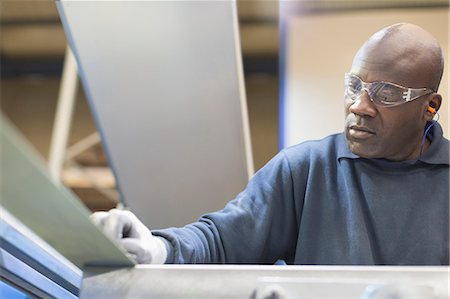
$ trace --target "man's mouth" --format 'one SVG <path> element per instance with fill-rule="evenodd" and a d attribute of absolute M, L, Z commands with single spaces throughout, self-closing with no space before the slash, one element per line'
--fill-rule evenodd
<path fill-rule="evenodd" d="M 375 131 L 363 126 L 351 125 L 353 126 L 349 126 L 349 133 L 352 138 L 359 139 L 366 139 L 376 135 Z"/>

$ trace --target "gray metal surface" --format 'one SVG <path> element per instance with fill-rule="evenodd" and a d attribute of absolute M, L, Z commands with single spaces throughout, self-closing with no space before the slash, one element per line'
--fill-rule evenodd
<path fill-rule="evenodd" d="M 317 298 L 326 299 L 347 298 L 361 298 L 367 286 L 393 285 L 407 286 L 430 289 L 436 299 L 448 298 L 449 267 L 436 267 L 360 266 L 243 266 L 221 265 L 183 265 L 147 266 L 139 265 L 133 268 L 117 270 L 96 275 L 85 270 L 86 276 L 83 281 L 80 298 L 209 298 L 249 298 L 255 289 L 276 282 L 282 288 L 296 287 L 300 291 L 295 298 Z"/>
<path fill-rule="evenodd" d="M 52 182 L 43 160 L 0 112 L 0 175 L 1 179 L 0 194 L 0 205 L 72 263 L 80 268 L 89 265 L 129 266 L 135 264 L 127 256 L 90 221 L 89 216 L 90 212 L 76 197 L 72 192 L 63 186 L 61 182 Z"/>
<path fill-rule="evenodd" d="M 236 14 L 235 1 L 80 1 L 60 0 L 57 4 L 66 33 L 78 62 L 82 81 L 125 203 L 147 226 L 153 229 L 187 224 L 195 220 L 203 213 L 220 209 L 244 188 L 252 169 L 251 153 L 248 130 Z"/>

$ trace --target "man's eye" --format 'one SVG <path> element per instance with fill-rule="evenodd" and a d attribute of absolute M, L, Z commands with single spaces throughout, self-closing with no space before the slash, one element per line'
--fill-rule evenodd
<path fill-rule="evenodd" d="M 357 80 L 351 80 L 350 82 L 350 86 L 355 90 L 361 90 L 361 81 Z"/>
<path fill-rule="evenodd" d="M 375 96 L 376 96 L 379 101 L 384 102 L 394 102 L 399 100 L 398 97 L 398 92 L 390 88 L 382 88 L 377 91 Z"/>

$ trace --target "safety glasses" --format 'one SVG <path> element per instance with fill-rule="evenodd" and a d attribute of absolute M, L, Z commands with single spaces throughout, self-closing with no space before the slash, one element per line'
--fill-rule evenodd
<path fill-rule="evenodd" d="M 368 83 L 364 82 L 357 76 L 351 73 L 345 73 L 345 93 L 354 101 L 365 91 L 367 92 L 372 102 L 380 106 L 391 107 L 403 104 L 414 100 L 428 94 L 435 92 L 434 90 L 427 88 L 410 88 L 401 86 L 391 82 L 379 81 Z"/>

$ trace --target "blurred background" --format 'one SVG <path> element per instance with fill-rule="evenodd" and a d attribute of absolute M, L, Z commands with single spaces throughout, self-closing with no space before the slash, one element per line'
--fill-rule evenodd
<path fill-rule="evenodd" d="M 295 18 L 289 22 L 290 33 L 298 43 L 289 44 L 285 39 L 287 32 L 280 33 L 279 1 L 238 0 L 238 8 L 240 32 L 255 170 L 265 164 L 279 149 L 279 117 L 280 85 L 291 98 L 306 96 L 286 86 L 279 73 L 295 72 L 296 67 L 306 74 L 321 73 L 324 65 L 329 66 L 326 58 L 346 62 L 354 54 L 353 47 L 343 59 L 333 54 L 334 48 L 340 42 L 334 31 L 341 32 L 345 29 L 349 37 L 358 36 L 354 47 L 367 37 L 366 31 L 373 32 L 382 27 L 384 20 L 380 16 L 387 15 L 387 25 L 400 18 L 412 16 L 448 39 L 448 0 L 401 1 L 347 1 L 341 0 L 289 1 L 288 13 L 284 12 L 286 16 Z M 0 89 L 1 109 L 37 149 L 44 159 L 48 159 L 51 138 L 67 41 L 53 0 L 15 1 L 1 0 L 0 5 L 0 57 L 1 79 Z M 64 183 L 74 191 L 91 210 L 104 210 L 114 207 L 119 199 L 112 173 L 108 166 L 82 86 L 79 84 L 62 177 Z M 307 54 L 302 62 L 289 57 L 301 52 Z M 289 61 L 295 68 L 280 67 L 280 50 L 283 64 Z M 326 88 L 315 83 L 310 87 L 317 90 Z M 342 81 L 338 81 L 333 88 L 342 89 Z M 322 42 L 321 49 L 315 48 L 314 42 Z M 316 77 L 317 81 L 322 81 L 325 75 Z M 448 86 L 447 76 L 441 84 Z M 333 35 L 338 41 L 328 42 Z M 332 115 L 336 109 L 332 108 L 328 113 Z M 311 58 L 317 49 L 317 58 Z M 448 47 L 447 40 L 442 46 Z M 323 32 L 328 38 L 321 37 Z M 447 115 L 449 110 L 442 110 Z M 294 135 L 293 139 L 301 139 Z"/>

